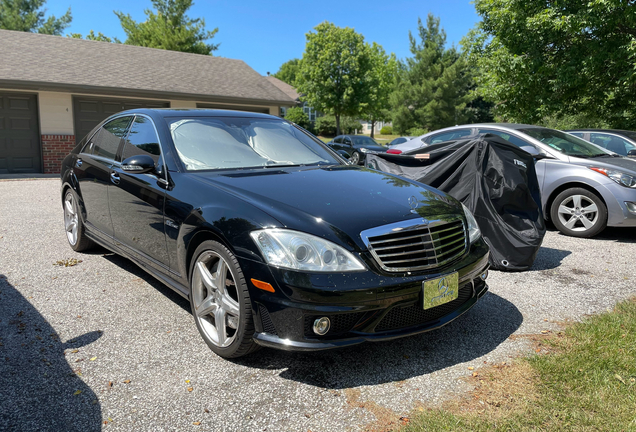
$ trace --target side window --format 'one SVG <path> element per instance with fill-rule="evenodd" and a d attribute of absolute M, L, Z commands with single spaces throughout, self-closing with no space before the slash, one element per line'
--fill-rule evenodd
<path fill-rule="evenodd" d="M 351 139 L 348 137 L 344 137 L 343 139 L 343 143 L 347 145 L 351 145 L 352 143 Z"/>
<path fill-rule="evenodd" d="M 598 133 L 590 133 L 590 141 L 612 152 L 614 152 L 624 156 L 626 156 L 628 152 L 633 146 L 628 142 L 623 139 L 613 135 Z"/>
<path fill-rule="evenodd" d="M 339 137 L 334 138 L 333 142 L 336 143 L 342 143 L 342 136 L 337 136 Z"/>
<path fill-rule="evenodd" d="M 121 117 L 106 123 L 102 128 L 94 142 L 94 150 L 92 154 L 114 160 L 118 150 L 121 139 L 125 134 L 131 119 L 131 117 Z"/>
<path fill-rule="evenodd" d="M 430 138 L 430 144 L 434 144 L 447 141 L 458 139 L 464 137 L 471 136 L 471 129 L 460 129 L 456 130 L 445 132 L 431 136 Z"/>
<path fill-rule="evenodd" d="M 505 140 L 519 147 L 532 146 L 532 144 L 525 141 L 515 136 L 502 131 L 494 130 L 480 129 L 478 134 L 491 134 L 499 136 Z"/>
<path fill-rule="evenodd" d="M 583 139 L 584 137 L 584 133 L 582 132 L 567 132 L 570 134 Z"/>
<path fill-rule="evenodd" d="M 131 156 L 142 155 L 148 155 L 152 157 L 156 165 L 161 155 L 159 141 L 152 122 L 147 118 L 138 116 L 135 119 L 125 140 L 122 155 L 122 161 Z"/>

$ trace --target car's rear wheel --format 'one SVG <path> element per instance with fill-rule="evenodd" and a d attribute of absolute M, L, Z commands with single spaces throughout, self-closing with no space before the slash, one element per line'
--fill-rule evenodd
<path fill-rule="evenodd" d="M 94 246 L 94 243 L 86 237 L 83 223 L 79 211 L 79 207 L 76 195 L 71 189 L 67 189 L 64 198 L 63 206 L 64 208 L 64 218 L 65 230 L 69 244 L 73 250 L 79 252 L 89 249 Z"/>
<path fill-rule="evenodd" d="M 190 298 L 191 308 L 198 330 L 210 349 L 220 356 L 226 358 L 234 358 L 243 356 L 255 351 L 259 346 L 253 341 L 254 328 L 252 311 L 248 289 L 245 279 L 238 262 L 233 253 L 221 244 L 215 241 L 204 241 L 195 251 L 190 270 Z"/>
<path fill-rule="evenodd" d="M 594 193 L 586 189 L 580 188 L 571 188 L 560 193 L 553 202 L 550 215 L 552 221 L 557 229 L 568 236 L 591 238 L 604 230 L 607 225 L 607 208 L 601 199 Z"/>
<path fill-rule="evenodd" d="M 355 151 L 354 151 L 350 159 L 351 164 L 356 165 L 358 165 L 360 162 L 360 156 L 359 152 Z"/>

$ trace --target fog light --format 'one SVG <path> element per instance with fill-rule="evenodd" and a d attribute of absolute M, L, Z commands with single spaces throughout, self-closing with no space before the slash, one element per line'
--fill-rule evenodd
<path fill-rule="evenodd" d="M 481 279 L 485 281 L 487 279 L 488 275 L 488 270 L 487 270 L 483 272 L 480 276 Z"/>
<path fill-rule="evenodd" d="M 625 202 L 626 205 L 629 212 L 636 214 L 636 203 L 632 202 Z"/>
<path fill-rule="evenodd" d="M 313 328 L 314 333 L 321 336 L 326 334 L 329 331 L 330 327 L 330 322 L 329 318 L 325 317 L 324 317 L 317 319 L 314 321 Z"/>

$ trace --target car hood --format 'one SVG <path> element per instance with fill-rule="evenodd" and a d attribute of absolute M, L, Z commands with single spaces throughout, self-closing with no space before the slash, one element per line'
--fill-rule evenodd
<path fill-rule="evenodd" d="M 455 199 L 433 188 L 385 173 L 354 166 L 339 166 L 325 168 L 311 167 L 291 168 L 225 173 L 201 173 L 195 174 L 215 186 L 248 202 L 278 220 L 283 226 L 327 238 L 338 243 L 358 249 L 365 249 L 359 233 L 367 229 L 410 219 L 434 219 L 443 215 L 463 215 L 463 210 Z"/>
<path fill-rule="evenodd" d="M 590 167 L 597 167 L 611 169 L 616 169 L 632 175 L 636 175 L 636 159 L 633 159 L 625 157 L 606 157 L 586 159 L 580 158 L 570 157 L 570 162 L 579 165 Z"/>

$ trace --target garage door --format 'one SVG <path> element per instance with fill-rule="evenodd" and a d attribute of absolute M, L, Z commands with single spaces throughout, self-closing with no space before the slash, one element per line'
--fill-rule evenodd
<path fill-rule="evenodd" d="M 36 95 L 7 92 L 8 93 L 0 93 L 0 174 L 13 173 L 34 173 L 41 172 L 40 139 L 38 118 L 37 99 Z"/>
<path fill-rule="evenodd" d="M 139 108 L 166 108 L 170 106 L 169 102 L 142 100 L 120 99 L 110 99 L 83 97 L 73 96 L 74 124 L 76 141 L 78 142 L 92 130 L 96 125 L 109 116 L 118 112 L 125 110 Z"/>
<path fill-rule="evenodd" d="M 230 105 L 214 104 L 197 104 L 197 108 L 208 108 L 215 109 L 232 110 L 253 112 L 269 114 L 270 112 L 269 107 L 246 107 Z"/>

